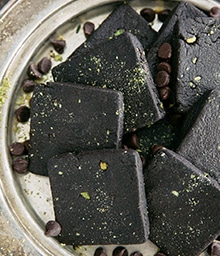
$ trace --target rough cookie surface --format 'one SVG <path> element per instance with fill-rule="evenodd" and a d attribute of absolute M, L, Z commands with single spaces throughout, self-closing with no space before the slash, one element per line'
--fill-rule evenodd
<path fill-rule="evenodd" d="M 47 162 L 52 156 L 70 151 L 75 152 L 79 152 L 85 150 L 108 148 L 120 148 L 123 129 L 123 97 L 120 92 L 80 85 L 57 83 L 49 83 L 46 85 L 40 85 L 35 88 L 31 103 L 30 147 L 29 152 L 29 168 L 31 172 L 38 174 L 47 175 Z"/>
<path fill-rule="evenodd" d="M 187 256 L 198 255 L 217 237 L 220 232 L 220 221 L 219 217 L 220 201 L 220 187 L 218 183 L 197 168 L 181 156 L 167 149 L 159 151 L 149 165 L 145 174 L 145 181 L 149 215 L 150 225 L 150 234 L 149 239 L 155 243 L 164 252 L 169 255 L 176 256 Z"/>
<path fill-rule="evenodd" d="M 220 184 L 220 113 L 220 90 L 213 90 L 202 97 L 200 101 L 192 108 L 186 117 L 185 122 L 182 128 L 183 139 L 180 145 L 176 151 L 192 163 L 198 168 L 205 173 L 207 173 L 213 178 Z"/>
<path fill-rule="evenodd" d="M 124 130 L 127 132 L 135 130 L 139 127 L 142 127 L 153 123 L 160 119 L 165 115 L 164 110 L 149 70 L 144 50 L 138 39 L 130 33 L 125 32 L 119 35 L 99 44 L 98 47 L 93 48 L 64 62 L 53 68 L 52 72 L 55 81 L 64 82 L 73 82 L 103 88 L 107 88 L 119 91 L 123 94 L 125 110 L 124 117 Z"/>
<path fill-rule="evenodd" d="M 178 23 L 177 34 L 178 39 L 177 43 L 178 47 L 177 46 L 174 63 L 178 66 L 174 76 L 176 91 L 176 101 L 178 106 L 178 110 L 182 112 L 187 112 L 200 97 L 207 91 L 216 88 L 220 88 L 220 79 L 219 64 L 220 44 L 218 39 L 220 36 L 220 19 L 196 17 L 195 19 L 180 20 Z M 216 65 L 212 65 L 212 63 L 216 63 Z"/>
<path fill-rule="evenodd" d="M 142 169 L 142 162 L 137 152 L 132 150 L 95 150 L 81 153 L 76 156 L 71 153 L 59 156 L 50 160 L 48 164 L 48 169 L 51 185 L 57 221 L 62 225 L 62 231 L 59 240 L 64 243 L 69 244 L 83 245 L 94 244 L 129 244 L 142 243 L 146 241 L 148 237 L 149 229 Z"/>

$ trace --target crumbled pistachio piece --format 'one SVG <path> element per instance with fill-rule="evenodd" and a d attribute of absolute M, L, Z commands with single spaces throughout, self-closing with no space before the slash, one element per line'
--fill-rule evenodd
<path fill-rule="evenodd" d="M 186 42 L 190 44 L 196 42 L 197 39 L 196 36 L 192 36 L 192 37 L 186 39 Z"/>
<path fill-rule="evenodd" d="M 91 198 L 88 192 L 82 192 L 79 194 L 85 198 L 85 199 L 90 200 Z"/>
<path fill-rule="evenodd" d="M 105 169 L 106 171 L 108 167 L 108 163 L 100 161 L 99 165 L 101 170 L 105 171 Z"/>

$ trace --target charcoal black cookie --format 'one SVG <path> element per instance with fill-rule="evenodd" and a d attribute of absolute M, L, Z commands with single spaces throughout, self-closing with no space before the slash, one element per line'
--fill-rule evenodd
<path fill-rule="evenodd" d="M 54 155 L 70 151 L 77 152 L 84 150 L 94 149 L 111 148 L 117 149 L 121 146 L 121 142 L 123 129 L 123 97 L 120 92 L 104 89 L 94 88 L 94 87 L 60 83 L 49 83 L 46 85 L 40 85 L 35 87 L 33 96 L 31 102 L 30 146 L 29 153 L 29 168 L 31 172 L 38 174 L 47 175 L 47 161 Z"/>
<path fill-rule="evenodd" d="M 163 43 L 171 43 L 172 46 L 173 44 L 173 35 L 176 22 L 180 19 L 185 19 L 197 17 L 207 17 L 207 15 L 189 2 L 180 2 L 170 13 L 166 20 L 163 24 L 158 33 L 157 39 L 156 39 L 154 44 L 152 46 L 147 55 L 147 59 L 149 64 L 150 70 L 154 78 L 157 72 L 157 66 L 160 60 L 158 56 L 158 50 Z"/>
<path fill-rule="evenodd" d="M 220 90 L 215 89 L 205 94 L 200 101 L 195 104 L 186 117 L 181 132 L 183 138 L 181 143 L 177 150 L 177 152 L 188 160 L 205 173 L 207 173 L 213 178 L 220 184 L 220 118 Z"/>
<path fill-rule="evenodd" d="M 112 12 L 100 25 L 87 39 L 84 43 L 83 43 L 71 54 L 69 58 L 79 54 L 85 51 L 89 48 L 93 48 L 97 46 L 101 42 L 112 37 L 116 34 L 116 35 L 122 32 L 122 31 L 126 31 L 131 33 L 135 35 L 143 46 L 143 47 L 147 52 L 155 40 L 157 33 L 155 30 L 153 30 L 146 20 L 137 13 L 130 5 L 126 4 L 121 4 L 115 8 Z"/>
<path fill-rule="evenodd" d="M 164 116 L 164 110 L 151 76 L 145 56 L 144 50 L 137 38 L 130 33 L 124 32 L 124 33 L 111 39 L 109 39 L 95 48 L 89 50 L 60 64 L 52 69 L 52 73 L 55 81 L 64 82 L 73 82 L 116 90 L 122 92 L 124 99 L 125 114 L 124 119 L 124 126 L 125 132 L 133 131 L 139 127 L 151 124 L 160 119 Z"/>
<path fill-rule="evenodd" d="M 61 235 L 58 238 L 60 242 L 67 244 L 81 245 L 102 244 L 132 244 L 143 243 L 148 239 L 149 229 L 149 225 L 147 213 L 146 202 L 142 169 L 142 163 L 138 153 L 133 150 L 96 150 L 83 152 L 76 156 L 70 153 L 52 158 L 48 163 L 48 169 L 55 211 L 56 221 L 60 223 L 62 227 Z"/>
<path fill-rule="evenodd" d="M 197 256 L 219 235 L 220 229 L 219 208 L 220 210 L 220 186 L 216 181 L 198 169 L 188 161 L 179 155 L 167 149 L 164 149 L 157 152 L 152 161 L 149 165 L 145 174 L 145 183 L 150 224 L 150 234 L 149 239 L 157 245 L 165 254 L 175 256 L 190 256 L 194 255 Z"/>
<path fill-rule="evenodd" d="M 187 112 L 200 97 L 207 91 L 216 88 L 220 88 L 220 79 L 219 66 L 215 63 L 219 63 L 219 52 L 220 54 L 218 38 L 220 37 L 220 20 L 213 18 L 207 18 L 197 17 L 199 18 L 182 20 L 178 21 L 176 48 L 174 55 L 175 56 L 174 61 L 176 68 L 173 77 L 175 85 L 175 96 L 179 112 Z"/>
<path fill-rule="evenodd" d="M 137 130 L 136 133 L 139 140 L 140 147 L 139 148 L 140 155 L 142 155 L 146 160 L 150 160 L 154 152 L 153 151 L 153 147 L 157 145 L 160 146 L 158 145 L 171 149 L 175 150 L 178 144 L 178 133 L 176 129 L 170 124 L 168 122 L 166 119 L 162 119 L 151 126 L 149 127 L 145 127 Z"/>

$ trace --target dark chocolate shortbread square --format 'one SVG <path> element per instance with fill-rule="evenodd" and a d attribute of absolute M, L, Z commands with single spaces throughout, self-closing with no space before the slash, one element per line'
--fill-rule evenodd
<path fill-rule="evenodd" d="M 153 30 L 146 20 L 137 13 L 130 5 L 126 4 L 121 4 L 115 8 L 110 14 L 100 25 L 87 39 L 84 43 L 83 43 L 73 52 L 69 58 L 71 58 L 75 55 L 81 54 L 82 52 L 87 51 L 88 48 L 92 48 L 96 47 L 99 43 L 104 41 L 112 37 L 121 31 L 126 31 L 131 33 L 136 36 L 147 52 L 151 46 L 156 38 L 157 32 Z"/>
<path fill-rule="evenodd" d="M 220 186 L 216 181 L 198 169 L 188 161 L 179 155 L 167 149 L 159 150 L 145 172 L 145 181 L 150 224 L 150 234 L 149 239 L 160 247 L 161 250 L 168 255 L 177 256 L 197 256 L 219 235 L 220 229 L 220 220 L 219 216 L 220 202 Z"/>
<path fill-rule="evenodd" d="M 213 178 L 220 184 L 220 90 L 215 89 L 206 93 L 195 105 L 190 111 L 186 117 L 185 121 L 181 130 L 183 138 L 181 143 L 177 150 L 177 152 L 188 160 L 192 163 L 198 168 L 205 173 L 207 173 Z"/>
<path fill-rule="evenodd" d="M 96 150 L 83 152 L 76 156 L 70 153 L 52 158 L 48 163 L 48 168 L 53 198 L 56 220 L 61 224 L 62 228 L 61 236 L 57 238 L 63 243 L 77 245 L 106 244 L 136 244 L 145 242 L 148 239 L 149 227 L 142 169 L 142 163 L 138 153 L 133 150 Z"/>
<path fill-rule="evenodd" d="M 147 55 L 147 59 L 149 64 L 150 70 L 154 78 L 157 72 L 157 66 L 160 61 L 160 59 L 158 56 L 158 50 L 163 43 L 171 43 L 173 46 L 173 40 L 175 25 L 178 20 L 186 19 L 190 18 L 199 17 L 207 17 L 207 15 L 192 4 L 188 2 L 181 1 L 172 11 L 169 15 L 164 23 L 160 29 L 158 33 L 158 35 L 154 43 L 150 49 Z"/>
<path fill-rule="evenodd" d="M 126 132 L 135 130 L 139 127 L 142 127 L 153 123 L 160 119 L 164 116 L 164 111 L 163 106 L 160 100 L 152 78 L 149 69 L 145 56 L 144 49 L 136 37 L 130 33 L 125 32 L 120 35 L 107 40 L 95 47 L 60 64 L 52 69 L 52 73 L 55 81 L 64 82 L 74 82 L 104 88 L 108 88 L 122 92 L 124 99 L 125 114 L 124 119 L 124 128 Z"/>
<path fill-rule="evenodd" d="M 35 87 L 34 93 L 31 102 L 30 146 L 29 153 L 29 168 L 31 172 L 38 174 L 47 175 L 47 161 L 54 155 L 70 151 L 75 152 L 79 152 L 83 150 L 109 148 L 120 148 L 123 129 L 123 98 L 120 92 L 105 89 L 101 89 L 87 86 L 59 83 L 49 83 L 46 85 L 40 85 Z"/>
<path fill-rule="evenodd" d="M 220 20 L 218 19 L 205 17 L 198 17 L 194 19 L 179 20 L 177 30 L 177 37 L 178 39 L 176 43 L 177 46 L 174 55 L 174 65 L 176 68 L 174 74 L 176 101 L 178 106 L 178 110 L 182 112 L 187 112 L 200 97 L 206 92 L 215 88 L 220 88 L 220 72 L 219 65 L 220 43 L 219 36 L 220 38 Z"/>

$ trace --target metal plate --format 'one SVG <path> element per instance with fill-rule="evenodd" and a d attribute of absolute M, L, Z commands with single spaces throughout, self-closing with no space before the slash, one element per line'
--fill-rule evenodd
<path fill-rule="evenodd" d="M 61 245 L 55 239 L 44 236 L 44 231 L 45 223 L 49 220 L 54 219 L 54 215 L 49 180 L 47 177 L 43 177 L 29 173 L 25 175 L 19 175 L 13 172 L 11 168 L 11 157 L 8 150 L 8 145 L 15 141 L 23 141 L 29 138 L 29 124 L 22 125 L 15 120 L 14 111 L 20 105 L 28 105 L 31 95 L 22 93 L 21 84 L 27 73 L 28 64 L 32 61 L 36 63 L 43 57 L 50 55 L 52 48 L 49 42 L 50 37 L 62 35 L 67 42 L 67 47 L 62 57 L 64 61 L 76 47 L 82 43 L 85 39 L 82 29 L 82 24 L 86 21 L 89 20 L 95 23 L 97 28 L 101 22 L 112 10 L 117 1 L 103 0 L 80 0 L 76 1 L 50 0 L 41 0 L 37 1 L 31 0 L 21 0 L 19 1 L 10 1 L 0 13 L 1 18 L 0 27 L 0 79 L 1 83 L 0 90 L 0 139 L 1 143 L 0 162 L 0 255 L 32 255 L 36 256 L 41 255 L 61 255 L 65 256 L 70 255 L 93 255 L 95 247 L 82 247 L 74 251 L 72 247 Z M 129 2 L 134 9 L 138 11 L 142 8 L 147 6 L 159 10 L 166 8 L 173 8 L 177 3 L 177 1 L 158 1 L 134 0 Z M 140 250 L 145 256 L 152 256 L 157 250 L 156 246 L 149 241 L 141 245 L 126 246 L 130 253 L 136 249 Z M 203 1 L 190 1 L 200 7 L 207 10 L 212 7 L 220 4 L 214 1 Z M 108 255 L 110 255 L 115 245 L 107 246 Z M 52 80 L 51 74 L 44 76 L 44 80 Z M 160 23 L 155 22 L 154 26 L 156 30 L 160 27 Z M 59 63 L 53 60 L 53 66 Z"/>

